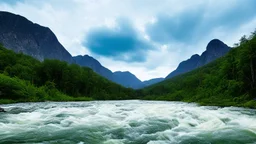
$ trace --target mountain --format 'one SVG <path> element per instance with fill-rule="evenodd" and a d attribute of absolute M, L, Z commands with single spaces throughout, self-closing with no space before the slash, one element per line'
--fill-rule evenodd
<path fill-rule="evenodd" d="M 134 90 L 122 87 L 122 86 L 112 82 L 101 76 L 95 73 L 92 69 L 84 67 L 79 66 L 74 64 L 67 64 L 66 62 L 57 60 L 51 60 L 47 59 L 41 62 L 34 58 L 30 56 L 23 54 L 18 54 L 11 50 L 9 50 L 0 45 L 0 102 L 15 102 L 58 101 L 74 101 L 81 100 L 79 101 L 92 100 L 115 100 L 130 99 L 135 97 L 136 95 Z"/>
<path fill-rule="evenodd" d="M 144 87 L 143 83 L 134 75 L 128 71 L 124 72 L 119 71 L 114 73 L 105 67 L 100 64 L 97 60 L 90 56 L 86 55 L 83 56 L 80 55 L 78 56 L 73 57 L 73 58 L 78 65 L 88 67 L 92 69 L 93 71 L 106 78 L 109 80 L 110 80 L 125 87 L 136 89 Z"/>
<path fill-rule="evenodd" d="M 200 63 L 199 61 L 199 66 L 202 66 L 207 64 L 217 59 L 218 58 L 223 56 L 229 52 L 230 48 L 231 47 L 229 47 L 221 41 L 217 39 L 213 39 L 213 40 L 209 42 L 207 46 L 206 51 L 202 53 Z"/>
<path fill-rule="evenodd" d="M 167 79 L 171 78 L 178 75 L 185 73 L 200 67 L 205 65 L 215 60 L 220 57 L 224 56 L 225 54 L 229 52 L 230 48 L 231 47 L 229 47 L 221 41 L 217 39 L 214 39 L 210 41 L 207 46 L 206 51 L 203 52 L 201 56 L 200 56 L 197 54 L 194 55 L 189 59 L 180 63 L 177 69 L 170 73 L 166 78 Z"/>
<path fill-rule="evenodd" d="M 143 82 L 144 87 L 145 86 L 149 86 L 160 82 L 164 80 L 164 78 L 155 78 L 153 79 L 148 80 L 144 81 Z"/>
<path fill-rule="evenodd" d="M 60 43 L 57 38 L 54 34 L 49 28 L 41 26 L 37 24 L 33 23 L 24 17 L 7 12 L 0 11 L 0 43 L 1 43 L 7 48 L 12 50 L 16 52 L 20 52 L 31 56 L 41 61 L 45 59 L 56 59 L 68 62 L 69 63 L 73 63 L 73 60 L 71 55 Z"/>
<path fill-rule="evenodd" d="M 85 56 L 78 55 L 80 56 L 74 56 L 73 58 L 78 65 L 91 68 L 93 71 L 106 78 L 109 80 L 113 81 L 113 75 L 112 71 L 111 71 L 100 64 L 97 60 L 92 57 L 88 55 L 83 55 Z"/>
<path fill-rule="evenodd" d="M 170 79 L 165 80 L 160 83 L 142 89 L 141 95 L 143 99 L 152 100 L 163 100 L 176 101 L 195 102 L 201 105 L 228 106 L 238 106 L 256 108 L 256 35 L 256 30 L 249 38 L 243 37 L 241 38 L 239 46 L 229 49 L 221 42 L 217 40 L 211 41 L 207 47 L 207 50 L 199 57 L 196 55 L 190 59 L 191 64 L 200 65 L 207 63 L 207 64 L 189 72 L 177 76 Z M 212 60 L 225 53 L 228 49 L 229 51 L 226 55 L 213 61 Z M 202 61 L 197 61 L 198 57 Z M 184 62 L 185 65 L 188 62 Z"/>
<path fill-rule="evenodd" d="M 113 81 L 126 87 L 128 87 L 136 89 L 144 87 L 142 82 L 134 75 L 131 73 L 127 71 L 126 72 L 116 71 L 118 72 L 114 72 L 113 75 Z"/>
<path fill-rule="evenodd" d="M 72 57 L 70 53 L 61 45 L 57 38 L 54 34 L 49 28 L 41 26 L 30 21 L 24 17 L 7 12 L 0 11 L 0 43 L 5 47 L 18 53 L 22 53 L 33 57 L 41 61 L 45 59 L 55 59 L 68 62 L 69 63 L 73 63 L 75 62 L 81 66 L 89 67 L 90 68 L 100 75 L 110 80 L 126 87 L 134 88 L 138 88 L 138 86 L 142 85 L 142 82 L 133 75 L 133 74 L 125 72 L 121 72 L 113 73 L 108 69 L 103 66 L 96 60 L 88 55 Z"/>

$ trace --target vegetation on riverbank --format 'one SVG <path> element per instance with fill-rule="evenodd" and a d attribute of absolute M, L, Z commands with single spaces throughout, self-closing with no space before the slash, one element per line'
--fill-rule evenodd
<path fill-rule="evenodd" d="M 141 92 L 144 97 L 143 99 L 152 100 L 184 101 L 189 102 L 196 102 L 202 105 L 229 106 L 240 106 L 247 107 L 256 108 L 256 40 L 256 30 L 248 39 L 244 36 L 240 39 L 240 44 L 236 44 L 236 46 L 225 56 L 207 65 L 195 70 L 190 72 L 173 78 L 162 82 L 144 89 Z"/>
<path fill-rule="evenodd" d="M 91 100 L 117 100 L 128 99 L 133 98 L 134 94 L 134 90 L 126 88 L 112 82 L 111 82 L 95 73 L 89 68 L 81 67 L 75 64 L 68 64 L 68 63 L 56 60 L 46 60 L 41 62 L 29 56 L 22 54 L 21 53 L 17 54 L 10 50 L 5 49 L 3 46 L 0 46 L 0 103 L 20 102 L 51 101 L 68 101 Z"/>
<path fill-rule="evenodd" d="M 207 65 L 182 75 L 177 76 L 173 78 L 140 90 L 134 90 L 126 88 L 109 81 L 93 72 L 91 69 L 68 63 L 56 60 L 46 60 L 41 62 L 31 57 L 21 54 L 17 54 L 0 46 L 0 103 L 25 102 L 48 101 L 62 101 L 107 100 L 143 99 L 148 100 L 160 100 L 175 101 L 196 102 L 202 105 L 229 106 L 238 106 L 256 108 L 256 30 L 248 39 L 244 35 L 238 44 L 225 56 Z"/>
<path fill-rule="evenodd" d="M 55 88 L 54 88 L 52 83 L 49 83 L 45 85 L 40 87 L 36 87 L 27 81 L 22 80 L 16 77 L 12 78 L 8 76 L 1 74 L 0 75 L 0 82 L 1 96 L 0 103 L 4 103 L 25 102 L 35 102 L 48 100 L 51 101 L 75 101 L 80 100 L 85 101 L 92 100 L 92 98 L 84 97 L 71 97 L 62 93 Z"/>

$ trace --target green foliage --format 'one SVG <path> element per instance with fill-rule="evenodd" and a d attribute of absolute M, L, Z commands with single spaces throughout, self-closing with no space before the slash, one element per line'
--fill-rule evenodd
<path fill-rule="evenodd" d="M 248 39 L 244 36 L 241 38 L 240 43 L 225 56 L 205 66 L 185 74 L 177 76 L 173 78 L 143 89 L 135 91 L 129 88 L 125 88 L 106 79 L 93 72 L 91 69 L 68 63 L 56 60 L 46 60 L 41 62 L 29 56 L 21 54 L 17 54 L 12 51 L 6 49 L 0 45 L 0 103 L 44 101 L 48 100 L 53 101 L 75 101 L 98 100 L 118 100 L 140 98 L 150 100 L 165 100 L 176 101 L 197 102 L 203 105 L 232 106 L 240 106 L 256 108 L 256 31 Z"/>
<path fill-rule="evenodd" d="M 255 32 L 247 39 L 246 36 L 241 37 L 240 44 L 235 45 L 238 47 L 232 49 L 227 55 L 205 66 L 190 72 L 173 78 L 162 82 L 158 84 L 143 89 L 143 93 L 144 99 L 156 100 L 167 100 L 178 101 L 197 102 L 203 105 L 231 106 L 243 106 L 256 108 L 256 37 Z"/>
<path fill-rule="evenodd" d="M 36 79 L 35 83 L 39 85 L 39 86 L 44 85 L 48 85 L 49 81 L 55 84 L 54 87 L 60 91 L 71 96 L 76 97 L 88 96 L 94 99 L 102 100 L 113 99 L 128 99 L 133 90 L 125 88 L 110 81 L 102 77 L 95 73 L 91 69 L 72 64 L 70 65 L 65 62 L 60 61 L 56 60 L 46 60 L 40 64 L 36 69 L 38 78 Z"/>
<path fill-rule="evenodd" d="M 13 78 L 10 77 L 2 74 L 0 74 L 0 99 L 10 99 L 15 101 L 19 101 L 23 102 L 28 101 L 40 101 L 44 99 L 47 95 L 41 88 L 37 88 L 32 85 L 28 82 L 21 80 L 15 77 Z"/>
<path fill-rule="evenodd" d="M 0 102 L 6 103 L 16 101 L 43 101 L 47 100 L 56 101 L 76 101 L 97 99 L 98 100 L 118 100 L 125 99 L 134 98 L 133 95 L 136 95 L 134 90 L 125 88 L 106 79 L 93 72 L 91 69 L 79 66 L 75 64 L 69 64 L 65 62 L 56 60 L 46 60 L 41 62 L 29 56 L 21 54 L 17 54 L 10 50 L 5 49 L 4 47 L 0 45 Z"/>

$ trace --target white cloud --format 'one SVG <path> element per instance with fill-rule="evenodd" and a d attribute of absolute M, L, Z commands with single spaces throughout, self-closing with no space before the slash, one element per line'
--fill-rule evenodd
<path fill-rule="evenodd" d="M 158 0 L 35 0 L 25 0 L 12 5 L 0 2 L 0 9 L 6 11 L 12 12 L 24 16 L 30 20 L 41 25 L 49 27 L 56 35 L 59 40 L 72 55 L 93 54 L 85 47 L 81 45 L 88 30 L 99 26 L 116 27 L 115 19 L 121 17 L 131 19 L 136 28 L 146 40 L 151 40 L 145 31 L 145 24 L 152 22 L 156 22 L 156 15 L 161 14 L 176 15 L 176 14 L 193 8 L 194 9 L 201 6 L 205 7 L 205 17 L 210 17 L 213 12 L 217 15 L 229 8 L 231 4 L 240 0 L 217 0 L 193 0 L 193 2 L 190 0 L 161 0 L 161 2 Z M 188 59 L 191 55 L 196 53 L 200 54 L 204 51 L 207 44 L 212 38 L 218 38 L 225 42 L 231 46 L 238 41 L 241 36 L 254 30 L 256 23 L 256 19 L 255 19 L 233 30 L 227 30 L 219 27 L 208 33 L 199 41 L 189 45 L 186 42 L 182 43 L 171 43 L 164 46 L 151 42 L 156 46 L 156 50 L 149 50 L 147 53 L 147 60 L 142 63 L 127 63 L 96 55 L 91 55 L 100 61 L 104 66 L 114 71 L 130 71 L 142 80 L 158 77 L 164 77 L 177 67 L 180 61 Z"/>

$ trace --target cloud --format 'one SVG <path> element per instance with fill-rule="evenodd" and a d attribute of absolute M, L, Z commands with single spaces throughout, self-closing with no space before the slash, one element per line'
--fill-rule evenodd
<path fill-rule="evenodd" d="M 198 10 L 194 10 L 192 11 L 187 11 L 182 13 L 178 15 L 171 16 L 166 14 L 160 14 L 156 17 L 156 21 L 154 23 L 150 24 L 147 25 L 146 30 L 151 39 L 152 40 L 161 43 L 170 43 L 173 41 L 179 41 L 181 42 L 186 41 L 190 41 L 193 39 L 193 35 L 199 23 L 201 22 L 202 18 L 202 11 Z"/>
<path fill-rule="evenodd" d="M 4 0 L 6 1 L 2 1 L 0 2 L 8 4 L 13 5 L 19 2 L 24 2 L 24 0 Z"/>
<path fill-rule="evenodd" d="M 91 52 L 99 55 L 113 58 L 118 60 L 132 62 L 142 62 L 146 60 L 146 56 L 145 52 L 150 49 L 152 49 L 152 47 L 146 40 L 142 38 L 134 28 L 130 21 L 126 19 L 118 19 L 117 22 L 116 26 L 112 28 L 108 27 L 104 27 L 96 28 L 93 29 L 88 32 L 84 43 L 83 43 L 85 47 L 87 47 Z"/>
<path fill-rule="evenodd" d="M 232 0 L 234 1 L 229 1 L 225 3 L 222 2 L 218 3 L 210 1 L 201 5 L 200 7 L 192 7 L 186 10 L 181 12 L 174 15 L 169 14 L 159 14 L 155 17 L 156 21 L 152 23 L 146 24 L 146 30 L 151 40 L 163 44 L 175 42 L 184 42 L 189 43 L 197 41 L 201 39 L 216 29 L 220 28 L 231 31 L 243 24 L 244 24 L 251 20 L 255 18 L 256 0 Z"/>
<path fill-rule="evenodd" d="M 194 54 L 201 54 L 205 49 L 208 42 L 212 39 L 217 38 L 231 46 L 238 41 L 241 36 L 249 33 L 255 29 L 256 22 L 255 13 L 256 0 L 160 0 L 63 0 L 0 0 L 0 9 L 18 14 L 24 16 L 28 19 L 43 26 L 49 27 L 55 34 L 60 42 L 73 56 L 87 54 L 92 56 L 101 62 L 105 67 L 109 68 L 113 71 L 130 71 L 142 80 L 158 77 L 164 77 L 178 66 L 180 62 L 187 59 Z M 123 47 L 111 47 L 117 39 L 117 44 Z M 102 45 L 98 47 L 97 43 L 102 41 L 109 47 Z M 151 23 L 152 19 L 156 19 L 155 23 Z M 144 39 L 149 36 L 149 40 Z M 126 19 L 117 19 L 121 17 Z M 89 47 L 89 44 L 95 47 Z M 125 43 L 124 46 L 121 42 Z"/>

